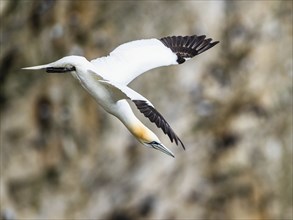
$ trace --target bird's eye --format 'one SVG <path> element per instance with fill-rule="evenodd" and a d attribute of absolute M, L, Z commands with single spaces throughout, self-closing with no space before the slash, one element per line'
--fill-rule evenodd
<path fill-rule="evenodd" d="M 75 71 L 76 70 L 75 66 L 71 65 L 66 65 L 65 67 L 66 71 Z"/>
<path fill-rule="evenodd" d="M 150 142 L 147 144 L 154 145 L 160 145 L 158 142 L 154 141 Z"/>

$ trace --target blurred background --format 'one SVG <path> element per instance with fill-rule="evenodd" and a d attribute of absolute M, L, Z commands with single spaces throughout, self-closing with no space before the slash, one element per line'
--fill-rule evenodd
<path fill-rule="evenodd" d="M 124 220 L 141 219 L 226 219 L 230 220 L 292 219 L 292 1 L 108 1 L 2 0 L 0 4 L 1 36 L 0 77 L 1 149 L 1 178 L 0 183 L 1 197 L 1 219 L 120 219 Z M 166 136 L 136 111 L 140 119 L 144 121 L 175 154 L 175 159 L 156 151 L 142 146 L 116 118 L 104 112 L 70 74 L 47 74 L 43 71 L 22 71 L 22 67 L 48 63 L 70 54 L 81 55 L 90 60 L 107 54 L 120 44 L 137 39 L 192 34 L 205 35 L 221 42 L 203 54 L 181 65 L 155 69 L 132 82 L 130 86 L 150 100 L 164 116 L 186 145 L 186 151 L 170 142 Z"/>

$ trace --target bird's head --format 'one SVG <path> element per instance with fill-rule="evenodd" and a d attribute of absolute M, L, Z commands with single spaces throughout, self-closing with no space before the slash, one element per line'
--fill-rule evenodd
<path fill-rule="evenodd" d="M 84 57 L 80 56 L 66 56 L 54 62 L 48 64 L 30 67 L 26 67 L 21 69 L 30 70 L 35 70 L 44 69 L 49 73 L 63 73 L 75 71 L 83 66 L 89 62 Z"/>
<path fill-rule="evenodd" d="M 144 126 L 137 126 L 135 127 L 130 129 L 130 130 L 132 133 L 139 141 L 140 142 L 147 147 L 149 147 L 160 151 L 170 156 L 174 157 L 174 154 L 166 147 L 161 143 L 159 139 L 154 133 Z"/>

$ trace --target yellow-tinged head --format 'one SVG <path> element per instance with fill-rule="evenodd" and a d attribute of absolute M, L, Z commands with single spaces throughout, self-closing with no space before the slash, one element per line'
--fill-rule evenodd
<path fill-rule="evenodd" d="M 150 147 L 160 151 L 170 156 L 175 157 L 173 153 L 166 147 L 163 145 L 155 134 L 147 128 L 142 126 L 136 126 L 131 129 L 130 128 L 131 133 L 143 144 L 148 147 Z"/>

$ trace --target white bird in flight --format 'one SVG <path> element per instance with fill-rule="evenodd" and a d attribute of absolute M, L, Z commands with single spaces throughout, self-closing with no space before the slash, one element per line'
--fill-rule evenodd
<path fill-rule="evenodd" d="M 119 46 L 111 52 L 108 56 L 99 58 L 89 61 L 85 58 L 81 56 L 67 56 L 48 64 L 23 68 L 27 70 L 33 70 L 44 69 L 49 73 L 71 73 L 107 112 L 117 117 L 138 140 L 144 145 L 161 151 L 173 157 L 175 156 L 169 149 L 162 144 L 158 137 L 135 116 L 127 100 L 131 100 L 135 104 L 139 111 L 165 133 L 169 136 L 171 142 L 175 141 L 176 145 L 180 143 L 185 150 L 183 143 L 160 113 L 155 108 L 151 102 L 141 95 L 127 86 L 130 82 L 143 73 L 151 69 L 162 66 L 181 64 L 193 57 L 209 49 L 220 42 L 217 41 L 212 42 L 211 38 L 207 39 L 205 35 L 198 36 L 194 35 L 192 36 L 178 36 L 166 37 L 159 39 L 147 39 L 132 41 Z"/>

